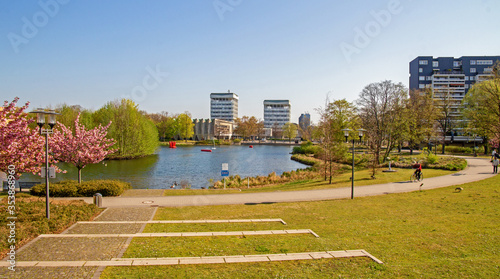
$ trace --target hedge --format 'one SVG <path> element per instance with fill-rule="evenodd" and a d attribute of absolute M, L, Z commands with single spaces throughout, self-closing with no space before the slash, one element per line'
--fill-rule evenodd
<path fill-rule="evenodd" d="M 104 196 L 119 196 L 127 189 L 131 188 L 130 184 L 119 180 L 94 180 L 83 182 L 80 184 L 74 180 L 68 180 L 50 184 L 50 188 L 49 193 L 51 197 L 91 197 L 98 192 Z M 46 188 L 45 184 L 38 184 L 31 188 L 30 193 L 36 196 L 46 196 Z"/>

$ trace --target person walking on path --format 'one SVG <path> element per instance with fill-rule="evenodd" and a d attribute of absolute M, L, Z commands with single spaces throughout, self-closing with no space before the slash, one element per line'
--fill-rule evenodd
<path fill-rule="evenodd" d="M 499 154 L 498 156 L 497 149 L 495 149 L 497 148 L 493 149 L 491 157 L 491 160 L 495 159 L 493 158 L 498 158 Z"/>
<path fill-rule="evenodd" d="M 500 161 L 499 160 L 497 157 L 494 157 L 492 161 L 493 168 L 493 172 L 495 175 L 498 171 L 498 166 Z"/>

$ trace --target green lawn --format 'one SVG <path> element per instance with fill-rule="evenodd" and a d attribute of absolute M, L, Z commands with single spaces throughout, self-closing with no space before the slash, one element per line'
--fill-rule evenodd
<path fill-rule="evenodd" d="M 382 266 L 366 258 L 337 259 L 260 263 L 141 267 L 107 267 L 101 278 L 498 278 L 500 271 L 500 234 L 498 225 L 500 221 L 500 175 L 486 180 L 462 185 L 463 191 L 455 194 L 455 186 L 425 191 L 341 200 L 313 202 L 170 208 L 159 208 L 155 220 L 186 219 L 281 218 L 289 224 L 268 223 L 270 229 L 313 229 L 321 238 L 304 235 L 244 237 L 180 238 L 155 238 L 133 239 L 124 257 L 231 255 L 334 250 L 364 249 L 384 262 Z M 172 227 L 175 231 L 219 230 L 223 227 L 203 227 L 196 224 Z M 227 230 L 248 230 L 249 223 L 227 225 Z M 169 230 L 169 227 L 148 225 L 147 231 Z"/>

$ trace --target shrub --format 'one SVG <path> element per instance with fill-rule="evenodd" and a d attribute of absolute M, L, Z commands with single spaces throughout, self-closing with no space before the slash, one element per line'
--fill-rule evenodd
<path fill-rule="evenodd" d="M 313 143 L 309 141 L 307 142 L 300 145 L 302 146 L 295 146 L 293 149 L 292 154 L 313 154 L 317 156 L 318 155 L 321 153 L 321 147 L 313 144 Z"/>
<path fill-rule="evenodd" d="M 130 185 L 131 184 L 116 180 L 93 180 L 81 183 L 79 187 L 79 192 L 80 196 L 84 196 L 88 197 L 92 196 L 96 193 L 99 193 L 104 196 L 117 196 L 122 194 L 124 190 L 130 188 Z"/>
<path fill-rule="evenodd" d="M 435 155 L 431 153 L 432 154 L 427 155 L 427 162 L 430 164 L 436 164 L 438 161 L 438 156 Z"/>
<path fill-rule="evenodd" d="M 130 188 L 130 184 L 128 183 L 116 180 L 94 180 L 83 182 L 80 185 L 77 181 L 72 180 L 68 180 L 50 184 L 50 197 L 90 197 L 97 193 L 99 193 L 105 196 L 117 196 L 122 194 L 124 190 Z M 36 196 L 45 196 L 46 194 L 45 188 L 46 188 L 45 184 L 38 184 L 31 188 L 30 193 Z"/>
<path fill-rule="evenodd" d="M 78 182 L 73 180 L 61 181 L 63 182 L 49 184 L 49 193 L 51 197 L 79 197 L 78 191 L 78 187 L 77 189 Z M 46 196 L 46 184 L 37 184 L 30 189 L 30 194 L 37 196 Z"/>

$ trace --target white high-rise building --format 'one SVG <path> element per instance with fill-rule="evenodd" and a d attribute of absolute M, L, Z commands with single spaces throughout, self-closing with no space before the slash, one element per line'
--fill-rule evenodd
<path fill-rule="evenodd" d="M 291 105 L 289 100 L 264 100 L 263 104 L 264 106 L 264 128 L 276 128 L 281 129 L 286 123 L 290 122 L 291 116 Z"/>
<path fill-rule="evenodd" d="M 219 119 L 233 122 L 238 116 L 238 95 L 234 93 L 231 93 L 228 89 L 228 93 L 210 93 L 211 105 L 211 111 L 210 115 L 211 119 Z"/>

